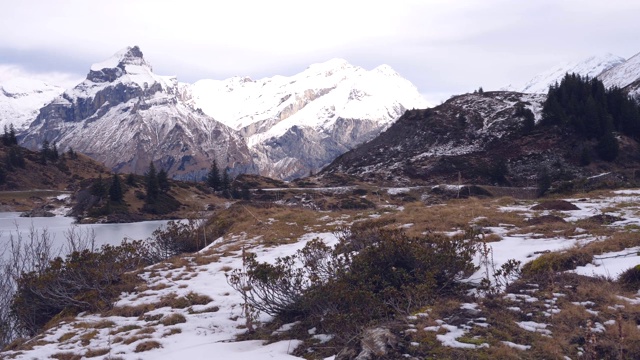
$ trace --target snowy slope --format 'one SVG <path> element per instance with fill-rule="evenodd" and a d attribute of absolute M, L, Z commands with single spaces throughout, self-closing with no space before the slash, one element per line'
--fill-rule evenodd
<path fill-rule="evenodd" d="M 601 55 L 592 56 L 583 60 L 574 62 L 570 62 L 560 65 L 536 75 L 531 80 L 521 87 L 514 89 L 517 91 L 527 93 L 547 93 L 550 86 L 561 80 L 566 73 L 574 73 L 591 78 L 596 77 L 603 72 L 616 66 L 621 64 L 625 61 L 624 58 L 609 53 Z"/>
<path fill-rule="evenodd" d="M 623 63 L 613 68 L 612 68 L 597 77 L 603 82 L 606 87 L 628 88 L 629 94 L 633 96 L 640 96 L 640 52 Z"/>
<path fill-rule="evenodd" d="M 63 92 L 63 88 L 37 80 L 28 78 L 14 78 L 0 84 L 0 130 L 6 125 L 13 124 L 17 130 L 25 129 L 37 116 L 40 109 L 45 105 Z"/>
<path fill-rule="evenodd" d="M 225 124 L 240 131 L 247 141 L 264 175 L 285 178 L 304 175 L 325 165 L 338 155 L 375 136 L 391 124 L 408 109 L 430 107 L 414 86 L 386 64 L 369 71 L 350 64 L 344 59 L 333 59 L 326 62 L 312 65 L 302 72 L 290 77 L 278 76 L 256 80 L 238 77 L 222 80 L 201 80 L 190 86 L 190 103 Z"/>

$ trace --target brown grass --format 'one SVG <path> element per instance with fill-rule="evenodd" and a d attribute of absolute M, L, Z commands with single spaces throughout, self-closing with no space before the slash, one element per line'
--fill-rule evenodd
<path fill-rule="evenodd" d="M 473 224 L 484 227 L 492 226 L 496 226 L 500 224 L 511 224 L 517 226 L 524 226 L 524 217 L 520 214 L 513 212 L 503 212 L 498 209 L 500 201 L 494 203 L 489 199 L 484 199 L 471 198 L 467 199 L 459 199 L 451 200 L 445 204 L 441 205 L 426 206 L 421 202 L 413 202 L 404 205 L 405 211 L 385 215 L 380 219 L 387 218 L 395 219 L 396 224 L 404 224 L 411 223 L 415 224 L 410 228 L 406 230 L 409 235 L 417 236 L 426 231 L 433 231 L 444 232 L 459 229 L 465 229 L 469 227 Z"/>
<path fill-rule="evenodd" d="M 174 313 L 172 314 L 167 316 L 163 318 L 160 322 L 162 325 L 166 326 L 170 326 L 186 322 L 186 318 L 182 314 L 178 313 Z"/>
<path fill-rule="evenodd" d="M 141 304 L 134 306 L 126 306 L 116 307 L 106 312 L 106 316 L 112 316 L 133 317 L 139 317 L 143 315 L 147 312 L 154 310 L 156 307 L 152 304 Z"/>
<path fill-rule="evenodd" d="M 152 334 L 155 332 L 155 328 L 151 326 L 147 326 L 147 327 L 141 329 L 136 332 L 135 335 L 139 335 Z"/>
<path fill-rule="evenodd" d="M 146 335 L 139 335 L 135 336 L 132 336 L 121 341 L 122 343 L 123 344 L 128 345 L 140 340 L 150 338 L 150 336 Z"/>
<path fill-rule="evenodd" d="M 97 336 L 99 332 L 97 330 L 93 330 L 93 331 L 88 332 L 80 336 L 80 340 L 82 345 L 85 346 L 89 345 L 92 339 L 93 339 Z"/>
<path fill-rule="evenodd" d="M 110 349 L 108 348 L 99 348 L 95 349 L 90 349 L 85 352 L 84 357 L 89 358 L 96 357 L 108 354 L 110 351 Z"/>
<path fill-rule="evenodd" d="M 180 309 L 184 309 L 194 305 L 204 305 L 209 303 L 213 300 L 209 296 L 192 292 L 190 292 L 184 296 L 179 296 L 175 293 L 171 293 L 166 295 L 162 297 L 158 303 L 156 304 L 158 308 L 164 307 L 168 307 Z"/>
<path fill-rule="evenodd" d="M 182 333 L 182 330 L 178 327 L 168 328 L 163 334 L 162 337 L 166 337 Z"/>
<path fill-rule="evenodd" d="M 51 355 L 51 359 L 52 358 L 60 360 L 81 360 L 82 356 L 81 355 L 70 352 L 59 352 L 61 353 L 56 353 Z"/>
<path fill-rule="evenodd" d="M 139 329 L 142 328 L 138 325 L 132 325 L 134 324 L 130 325 L 126 325 L 113 330 L 110 333 L 110 335 L 113 335 L 121 333 Z"/>
<path fill-rule="evenodd" d="M 161 348 L 162 346 L 159 342 L 152 340 L 148 341 L 147 341 L 139 343 L 136 347 L 134 351 L 135 353 L 143 352 L 158 348 Z"/>
<path fill-rule="evenodd" d="M 69 340 L 78 334 L 75 332 L 67 332 L 58 338 L 58 342 L 64 342 Z"/>

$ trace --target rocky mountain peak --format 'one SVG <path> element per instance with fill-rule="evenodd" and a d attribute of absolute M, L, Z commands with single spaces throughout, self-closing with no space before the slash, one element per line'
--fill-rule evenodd
<path fill-rule="evenodd" d="M 118 67 L 124 70 L 126 65 L 130 65 L 147 66 L 151 69 L 150 63 L 147 63 L 143 56 L 142 52 L 138 46 L 134 46 L 132 47 L 127 47 L 115 53 L 113 56 L 106 60 L 92 65 L 91 68 L 92 71 L 99 71 L 105 69 L 112 69 Z"/>
<path fill-rule="evenodd" d="M 117 79 L 125 75 L 151 75 L 153 71 L 151 64 L 144 59 L 143 54 L 138 46 L 124 48 L 116 53 L 110 58 L 98 63 L 93 64 L 87 77 L 87 80 L 97 83 L 108 83 L 113 82 Z"/>

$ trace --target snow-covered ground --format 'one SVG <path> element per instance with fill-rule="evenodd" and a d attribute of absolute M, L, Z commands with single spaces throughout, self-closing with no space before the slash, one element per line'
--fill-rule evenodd
<path fill-rule="evenodd" d="M 32 350 L 15 355 L 17 359 L 48 358 L 57 353 L 68 352 L 83 354 L 90 350 L 102 349 L 112 356 L 124 359 L 207 359 L 213 357 L 225 359 L 294 359 L 291 353 L 299 343 L 295 340 L 278 342 L 266 345 L 259 341 L 235 341 L 235 337 L 245 331 L 240 296 L 226 282 L 225 272 L 242 267 L 241 250 L 232 249 L 234 239 L 219 238 L 212 245 L 182 265 L 158 264 L 150 267 L 141 273 L 148 289 L 138 293 L 124 294 L 116 304 L 116 309 L 157 303 L 170 296 L 187 297 L 197 293 L 211 298 L 211 302 L 183 309 L 162 307 L 151 310 L 141 317 L 107 316 L 81 314 L 75 319 L 45 331 Z M 558 251 L 577 245 L 602 239 L 579 232 L 569 236 L 559 233 L 550 237 L 539 234 L 520 234 L 514 231 L 514 225 L 503 224 L 487 229 L 501 237 L 501 241 L 489 243 L 492 250 L 491 265 L 497 268 L 510 259 L 528 262 L 548 251 Z M 554 214 L 564 216 L 567 221 L 575 221 L 604 213 L 625 218 L 624 221 L 608 225 L 624 231 L 634 231 L 625 229 L 640 227 L 640 214 L 634 204 L 640 203 L 640 190 L 620 190 L 609 196 L 601 196 L 588 199 L 566 199 L 579 206 L 579 210 L 555 211 Z M 474 328 L 490 326 L 480 314 L 479 303 L 462 303 L 460 310 L 473 315 L 467 325 L 453 325 L 441 319 L 435 321 L 436 325 L 423 330 L 437 332 L 436 338 L 445 346 L 474 349 L 490 346 L 482 341 L 477 344 L 458 341 Z M 578 274 L 615 277 L 621 272 L 640 263 L 639 246 L 594 257 L 593 263 L 573 270 Z M 506 310 L 517 313 L 527 306 L 534 304 L 544 304 L 543 318 L 550 318 L 561 311 L 557 302 L 566 295 L 562 292 L 554 293 L 552 298 L 538 297 L 536 286 L 522 293 L 504 295 L 504 300 L 513 303 Z M 292 254 L 314 238 L 320 238 L 330 246 L 338 241 L 332 233 L 310 233 L 301 237 L 297 243 L 270 247 L 255 246 L 250 250 L 256 253 L 259 261 L 273 261 L 278 257 Z M 515 323 L 519 328 L 546 336 L 553 336 L 553 330 L 543 321 L 532 319 Z M 502 211 L 517 211 L 530 217 L 545 215 L 551 212 L 531 210 L 532 202 L 523 202 L 516 205 L 501 207 Z M 532 345 L 503 341 L 502 345 L 523 351 L 530 349 Z M 150 341 L 156 341 L 160 347 L 137 353 L 135 349 Z M 477 282 L 487 275 L 483 266 L 468 281 Z M 170 316 L 184 316 L 184 322 L 162 325 Z M 600 331 L 611 324 L 594 323 L 591 331 Z M 409 323 L 430 315 L 426 313 L 410 317 Z M 409 189 L 389 189 L 389 193 L 400 193 Z M 640 302 L 637 297 L 624 299 L 629 303 Z M 314 334 L 320 339 L 329 338 L 329 334 Z M 588 302 L 577 304 L 591 310 Z M 479 255 L 476 259 L 477 266 L 483 264 Z M 267 321 L 269 317 L 262 315 L 260 320 Z M 318 217 L 328 218 L 326 213 Z"/>

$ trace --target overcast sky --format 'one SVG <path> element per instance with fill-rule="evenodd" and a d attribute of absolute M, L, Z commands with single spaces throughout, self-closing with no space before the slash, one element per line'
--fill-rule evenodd
<path fill-rule="evenodd" d="M 256 79 L 276 75 L 291 75 L 302 71 L 310 64 L 338 57 L 367 69 L 386 63 L 414 83 L 426 98 L 435 103 L 453 94 L 468 92 L 481 86 L 486 90 L 497 89 L 510 84 L 522 84 L 538 73 L 562 63 L 608 52 L 627 58 L 640 52 L 640 0 L 479 0 L 313 1 L 305 0 L 206 1 L 114 0 L 106 1 L 76 0 L 0 0 L 0 82 L 15 76 L 31 76 L 70 87 L 86 76 L 91 64 L 102 61 L 126 46 L 139 45 L 146 58 L 160 75 L 176 75 L 181 82 L 192 82 L 205 78 L 222 79 L 236 75 L 247 76 Z"/>

